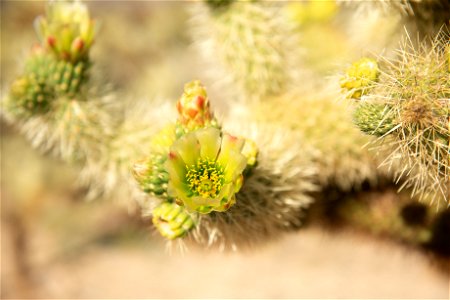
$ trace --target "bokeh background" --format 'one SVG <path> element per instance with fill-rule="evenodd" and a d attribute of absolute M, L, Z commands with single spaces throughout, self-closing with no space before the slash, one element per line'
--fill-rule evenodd
<path fill-rule="evenodd" d="M 184 254 L 175 249 L 168 251 L 164 240 L 152 231 L 150 221 L 142 220 L 136 207 L 126 199 L 112 202 L 105 199 L 86 201 L 86 191 L 77 184 L 77 168 L 51 158 L 33 149 L 15 128 L 1 122 L 1 298 L 369 298 L 407 298 L 448 299 L 450 294 L 448 262 L 437 261 L 419 250 L 348 227 L 335 228 L 316 222 L 260 247 L 235 253 L 221 253 L 215 249 L 208 250 L 191 247 Z M 163 1 L 91 1 L 87 3 L 95 17 L 101 21 L 101 31 L 91 54 L 97 69 L 114 88 L 130 97 L 150 98 L 159 97 L 175 102 L 185 82 L 197 77 L 207 85 L 214 84 L 201 76 L 203 66 L 197 58 L 189 29 L 191 17 L 188 12 L 193 2 Z M 32 26 L 34 18 L 45 11 L 45 1 L 7 1 L 1 0 L 1 77 L 2 95 L 21 68 L 24 57 L 36 38 Z M 350 46 L 334 24 L 322 25 L 307 28 L 304 37 L 304 49 L 312 49 L 307 60 L 318 74 L 325 74 L 336 69 L 358 50 Z M 394 201 L 399 197 L 391 186 L 380 190 L 355 193 L 347 197 L 378 197 Z M 335 47 L 331 50 L 323 45 L 322 40 L 335 41 Z"/>

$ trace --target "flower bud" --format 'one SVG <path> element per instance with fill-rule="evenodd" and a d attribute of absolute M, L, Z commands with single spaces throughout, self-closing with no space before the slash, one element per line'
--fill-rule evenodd
<path fill-rule="evenodd" d="M 179 123 L 188 130 L 193 130 L 204 127 L 214 125 L 216 122 L 210 110 L 210 106 L 206 91 L 201 82 L 197 80 L 185 84 L 184 93 L 177 103 L 177 110 L 179 114 Z"/>
<path fill-rule="evenodd" d="M 174 203 L 168 202 L 164 202 L 153 210 L 153 216 L 152 221 L 156 228 L 157 228 L 161 235 L 169 239 L 173 239 L 177 238 L 182 237 L 188 233 L 195 225 L 193 218 L 186 212 L 184 208 Z"/>
<path fill-rule="evenodd" d="M 346 89 L 350 92 L 349 97 L 352 98 L 359 98 L 364 95 L 373 87 L 374 83 L 378 80 L 379 74 L 379 70 L 377 62 L 373 59 L 367 58 L 363 58 L 353 63 L 347 70 L 344 77 L 342 78 L 340 83 L 342 88 Z"/>
<path fill-rule="evenodd" d="M 46 17 L 42 16 L 36 19 L 35 24 L 37 33 L 43 45 L 49 49 L 55 55 L 60 59 L 66 60 L 75 63 L 82 59 L 86 59 L 95 34 L 94 20 L 90 19 L 89 12 L 86 6 L 78 1 L 71 2 L 57 1 L 50 3 L 47 10 Z"/>

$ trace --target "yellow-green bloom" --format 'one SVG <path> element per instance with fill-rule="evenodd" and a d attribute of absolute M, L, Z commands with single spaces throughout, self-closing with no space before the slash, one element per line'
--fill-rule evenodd
<path fill-rule="evenodd" d="M 185 84 L 184 89 L 184 93 L 177 103 L 177 108 L 179 115 L 179 123 L 189 131 L 208 126 L 213 126 L 217 127 L 217 123 L 210 109 L 210 105 L 206 90 L 202 84 L 197 80 Z"/>
<path fill-rule="evenodd" d="M 91 19 L 87 7 L 79 1 L 70 2 L 66 1 L 52 1 L 48 6 L 47 12 L 45 17 L 41 16 L 36 20 L 35 27 L 42 44 L 52 51 L 58 58 L 69 61 L 76 62 L 87 56 L 89 50 L 93 42 L 96 30 L 95 21 Z"/>
<path fill-rule="evenodd" d="M 168 195 L 175 198 L 178 203 L 183 205 L 190 211 L 196 211 L 202 213 L 208 213 L 212 211 L 227 211 L 236 201 L 235 195 L 241 188 L 243 181 L 243 172 L 247 164 L 247 158 L 242 152 L 245 141 L 225 133 L 214 127 L 208 127 L 187 133 L 174 143 L 171 148 L 165 166 L 169 174 Z"/>
<path fill-rule="evenodd" d="M 152 211 L 153 216 L 152 221 L 156 228 L 157 228 L 161 235 L 169 239 L 174 239 L 183 236 L 195 226 L 195 223 L 191 216 L 186 212 L 184 208 L 174 203 L 164 202 L 157 207 Z"/>
<path fill-rule="evenodd" d="M 359 98 L 367 93 L 373 85 L 378 79 L 379 73 L 378 63 L 374 59 L 368 58 L 362 58 L 351 65 L 347 70 L 345 76 L 341 80 L 341 87 L 347 89 L 352 93 L 348 97 L 355 98 Z"/>

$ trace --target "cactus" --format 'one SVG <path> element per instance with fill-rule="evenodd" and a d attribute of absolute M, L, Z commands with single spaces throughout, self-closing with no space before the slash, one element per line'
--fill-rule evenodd
<path fill-rule="evenodd" d="M 78 2 L 71 3 L 62 1 L 49 3 L 46 17 L 37 18 L 36 26 L 41 45 L 34 46 L 25 62 L 23 74 L 13 83 L 8 95 L 1 101 L 5 104 L 2 113 L 8 120 L 20 124 L 21 129 L 31 140 L 35 146 L 45 151 L 51 151 L 70 161 L 84 159 L 99 152 L 96 144 L 101 140 L 105 140 L 111 132 L 112 118 L 106 108 L 107 99 L 103 93 L 93 93 L 89 84 L 89 76 L 88 71 L 90 67 L 89 52 L 95 33 L 93 22 L 90 18 L 86 6 Z"/>
<path fill-rule="evenodd" d="M 345 104 L 337 101 L 338 95 L 333 93 L 299 92 L 281 96 L 273 100 L 249 108 L 254 118 L 261 122 L 268 122 L 297 131 L 302 134 L 304 143 L 316 150 L 315 160 L 320 168 L 316 180 L 323 186 L 334 184 L 344 190 L 359 189 L 365 181 L 375 185 L 381 177 L 385 177 L 389 175 L 386 171 L 377 168 L 378 163 L 374 157 L 364 146 L 371 140 L 359 132 L 352 123 L 352 119 Z"/>
<path fill-rule="evenodd" d="M 208 7 L 198 7 L 193 12 L 192 22 L 194 23 L 194 40 L 198 41 L 199 47 L 206 61 L 210 62 L 219 73 L 215 79 L 225 84 L 232 84 L 240 90 L 236 93 L 247 99 L 263 100 L 268 96 L 278 94 L 288 86 L 292 75 L 289 68 L 294 63 L 288 56 L 295 53 L 291 50 L 292 39 L 290 30 L 276 12 L 276 8 L 267 3 L 248 1 L 234 1 L 225 5 L 211 5 L 211 2 L 216 3 L 225 1 L 207 1 Z"/>
<path fill-rule="evenodd" d="M 231 111 L 221 124 L 212 112 L 210 100 L 204 86 L 198 80 L 188 83 L 176 106 L 160 101 L 113 102 L 104 91 L 103 85 L 92 76 L 90 50 L 95 38 L 96 22 L 91 19 L 86 7 L 78 2 L 51 2 L 46 17 L 39 18 L 35 25 L 42 45 L 33 48 L 25 63 L 24 71 L 13 84 L 2 111 L 14 123 L 18 123 L 25 134 L 41 149 L 55 152 L 64 159 L 81 164 L 81 181 L 90 187 L 91 195 L 137 201 L 144 216 L 150 216 L 155 229 L 168 240 L 190 241 L 206 246 L 232 250 L 265 242 L 301 225 L 306 211 L 319 191 L 329 185 L 348 191 L 362 188 L 365 182 L 375 183 L 388 173 L 364 146 L 371 142 L 384 161 L 381 165 L 390 165 L 417 193 L 448 193 L 449 94 L 450 46 L 445 42 L 425 51 L 402 51 L 402 58 L 396 62 L 363 59 L 351 65 L 340 85 L 355 104 L 353 122 L 345 103 L 337 102 L 338 93 L 326 91 L 334 83 L 316 75 L 308 80 L 295 82 L 313 86 L 313 90 L 292 88 L 298 66 L 294 58 L 299 51 L 291 46 L 293 39 L 290 29 L 278 15 L 279 6 L 255 1 L 205 0 L 200 14 L 193 17 L 210 36 L 198 36 L 204 51 L 211 51 L 215 70 L 224 68 L 235 87 L 228 89 L 238 97 L 227 98 L 225 89 L 221 94 Z M 417 225 L 421 219 L 405 217 L 405 224 L 397 222 L 402 207 L 391 203 L 380 208 L 358 202 L 347 205 L 340 214 L 354 224 L 361 224 L 375 232 L 391 231 L 401 239 L 430 245 L 440 243 L 447 224 L 445 219 L 432 230 Z M 309 9 L 318 15 L 297 13 L 298 22 L 336 23 L 346 13 L 336 12 L 335 4 L 320 5 L 311 1 Z M 294 10 L 304 4 L 289 4 Z M 168 85 L 178 84 L 176 79 Z M 238 101 L 250 102 L 248 106 Z M 317 56 L 325 61 L 330 58 Z"/>
<path fill-rule="evenodd" d="M 423 197 L 430 195 L 434 198 L 448 200 L 450 196 L 449 184 L 450 172 L 450 132 L 449 124 L 450 102 L 450 78 L 447 63 L 446 48 L 449 44 L 448 35 L 439 35 L 432 42 L 430 47 L 425 42 L 418 47 L 413 46 L 411 40 L 406 40 L 398 54 L 398 58 L 392 61 L 384 59 L 386 67 L 380 77 L 380 81 L 364 101 L 359 103 L 354 115 L 356 125 L 363 131 L 369 134 L 380 136 L 377 142 L 382 142 L 376 149 L 390 149 L 383 164 L 390 166 L 400 161 L 404 168 L 396 170 L 398 178 L 405 177 L 404 186 L 412 187 L 413 193 Z"/>
<path fill-rule="evenodd" d="M 375 1 L 343 1 L 338 3 L 346 5 L 355 6 L 361 10 L 361 8 L 369 13 L 380 12 L 384 15 L 390 14 L 393 12 L 399 16 L 404 26 L 408 27 L 408 30 L 414 30 L 424 35 L 434 35 L 441 30 L 442 26 L 447 25 L 450 17 L 450 3 L 446 0 L 390 0 L 386 1 L 380 0 Z"/>
<path fill-rule="evenodd" d="M 175 115 L 171 104 L 156 99 L 152 101 L 142 101 L 132 102 L 123 107 L 124 114 L 120 117 L 114 112 L 115 121 L 110 133 L 101 137 L 97 146 L 100 152 L 98 156 L 86 161 L 83 166 L 80 178 L 82 184 L 89 187 L 89 198 L 96 198 L 100 196 L 116 200 L 132 208 L 136 203 L 130 199 L 140 202 L 145 200 L 141 190 L 136 184 L 136 180 L 130 171 L 138 158 L 146 156 L 151 148 L 155 156 L 160 157 L 162 152 L 169 147 L 175 138 L 175 125 L 166 126 L 167 118 Z M 141 162 L 134 175 L 141 174 L 149 162 L 147 158 Z M 155 111 L 153 107 L 159 107 Z M 161 164 L 164 161 L 160 159 Z"/>
<path fill-rule="evenodd" d="M 361 193 L 354 195 L 341 195 L 340 199 L 334 199 L 328 207 L 320 208 L 312 207 L 311 210 L 316 209 L 316 215 L 324 214 L 318 220 L 330 226 L 334 230 L 341 225 L 352 228 L 354 230 L 360 230 L 385 239 L 387 238 L 418 249 L 427 250 L 431 250 L 444 255 L 449 255 L 449 238 L 443 234 L 448 229 L 450 209 L 446 208 L 437 209 L 424 203 L 418 203 L 416 199 L 412 199 L 405 191 L 399 194 L 392 190 L 386 191 L 374 191 L 367 193 Z"/>
<path fill-rule="evenodd" d="M 377 103 L 364 103 L 357 106 L 353 114 L 353 120 L 356 126 L 363 132 L 367 134 L 372 135 L 379 137 L 382 137 L 394 130 L 398 124 L 395 119 L 390 110 L 389 106 Z"/>

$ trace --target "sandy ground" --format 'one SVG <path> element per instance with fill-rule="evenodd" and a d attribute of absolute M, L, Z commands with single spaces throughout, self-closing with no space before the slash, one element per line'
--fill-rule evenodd
<path fill-rule="evenodd" d="M 449 299 L 449 277 L 434 268 L 425 257 L 401 246 L 382 242 L 349 233 L 331 235 L 319 229 L 310 228 L 290 235 L 265 247 L 242 253 L 220 253 L 213 251 L 191 249 L 183 254 L 177 251 L 168 252 L 160 239 L 144 239 L 137 244 L 113 245 L 92 245 L 79 249 L 77 253 L 55 259 L 54 249 L 48 247 L 49 237 L 35 231 L 33 246 L 37 254 L 43 250 L 39 248 L 46 244 L 46 255 L 38 257 L 31 255 L 26 279 L 17 275 L 17 266 L 11 265 L 15 254 L 8 251 L 8 243 L 3 243 L 2 264 L 2 298 L 76 298 L 80 299 L 101 298 L 318 298 Z M 8 241 L 8 226 L 2 233 Z"/>

